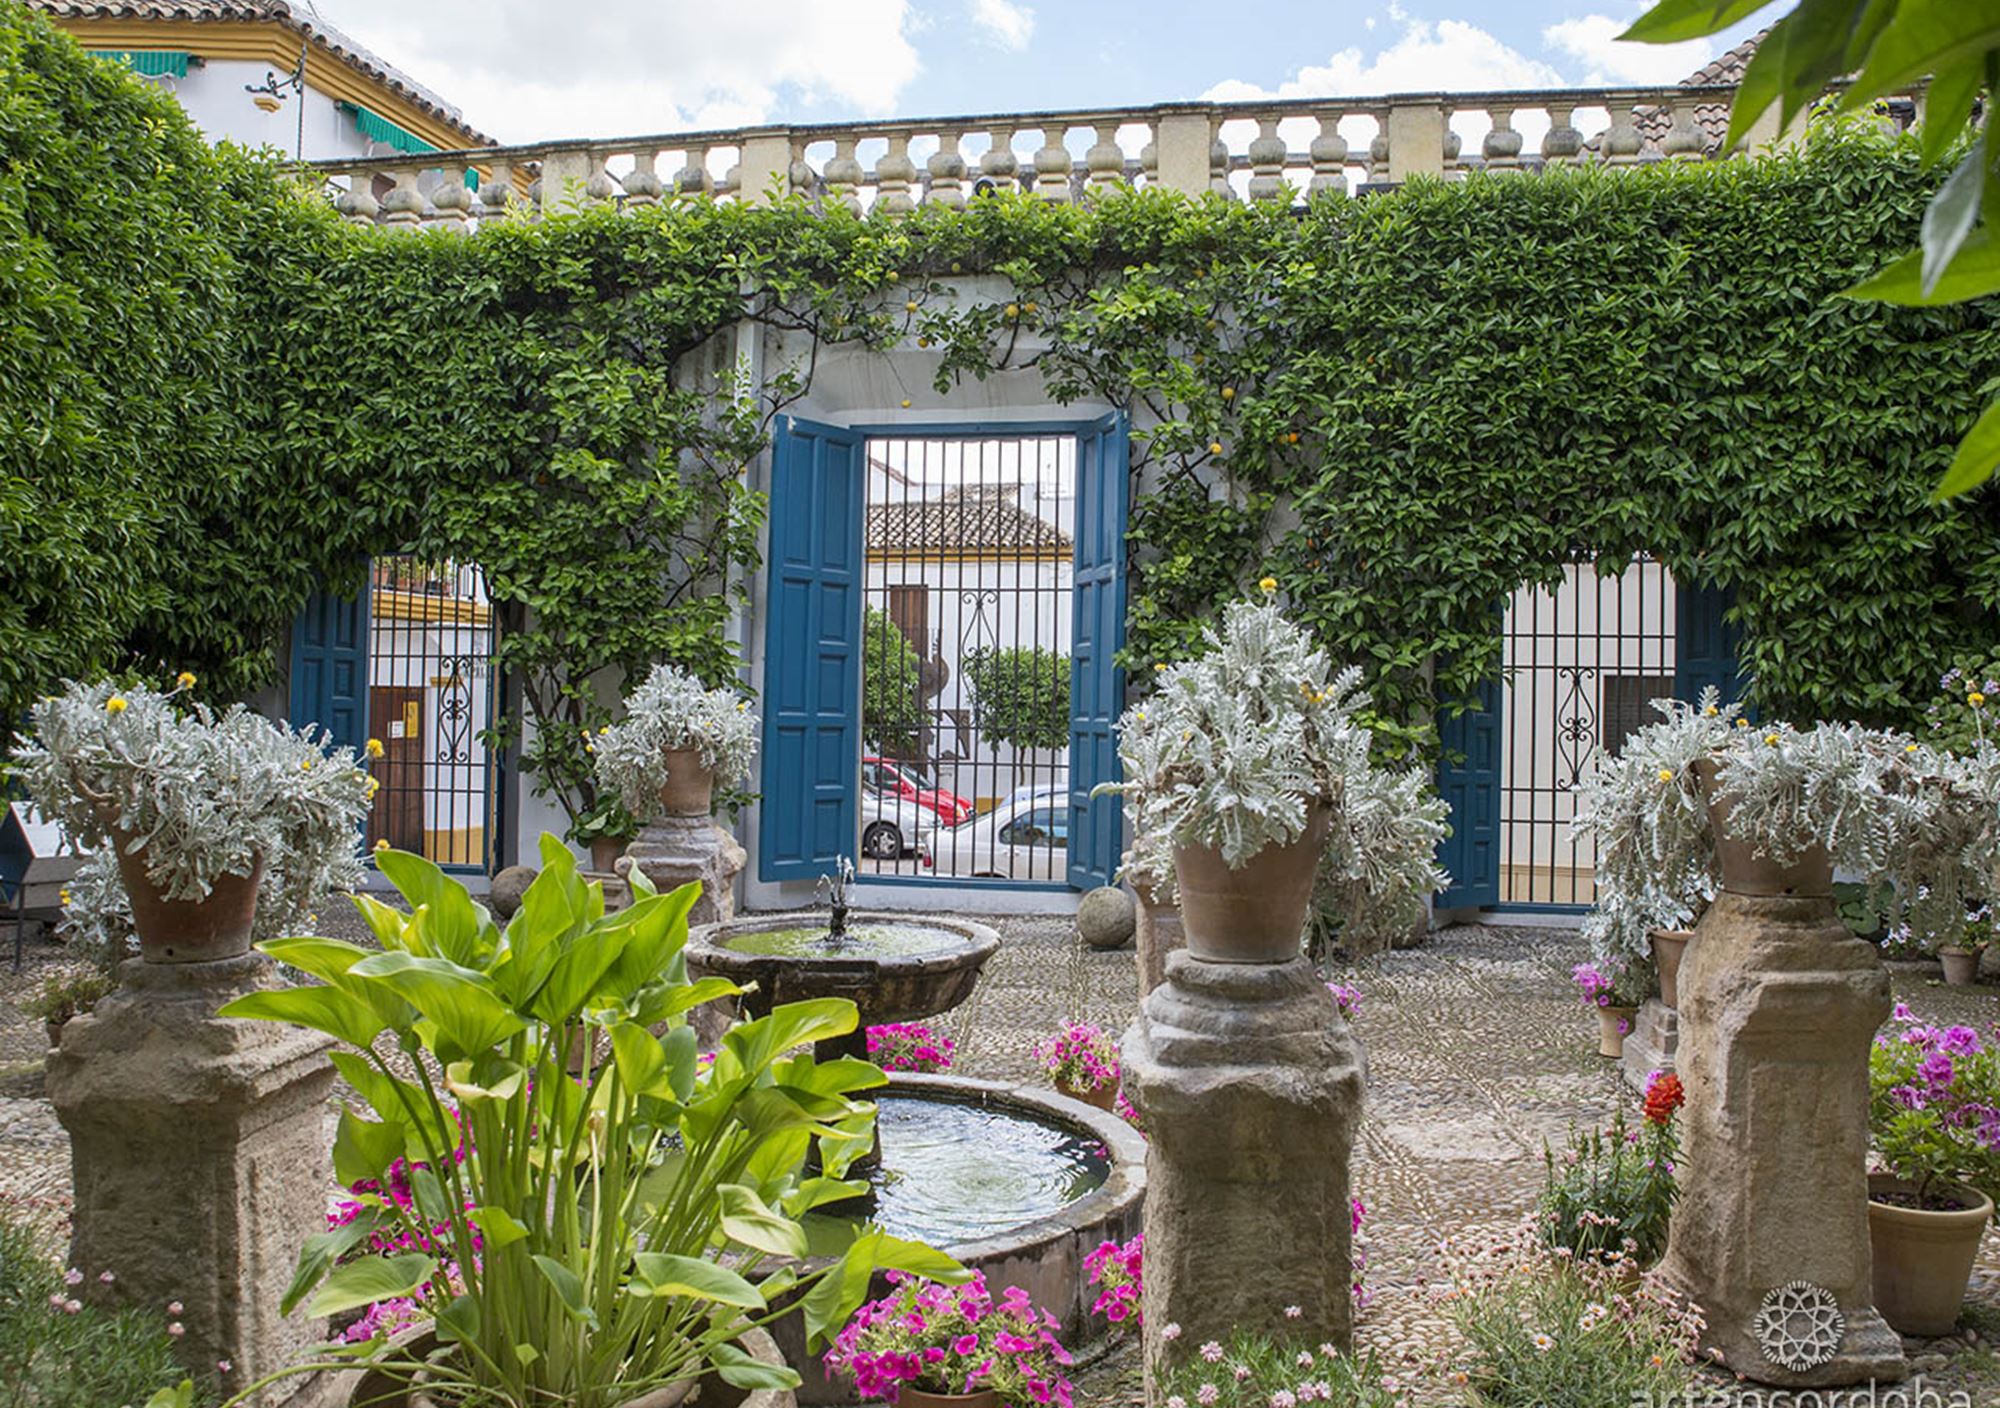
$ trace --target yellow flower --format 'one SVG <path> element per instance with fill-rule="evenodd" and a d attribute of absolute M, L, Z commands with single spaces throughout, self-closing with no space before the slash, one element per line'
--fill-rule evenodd
<path fill-rule="evenodd" d="M 107 699 L 104 706 L 107 713 L 116 714 L 125 711 L 128 707 L 127 701 L 121 696 L 113 695 Z"/>
<path fill-rule="evenodd" d="M 1276 593 L 1279 585 L 1276 578 L 1268 575 L 1259 580 L 1258 584 L 1260 591 L 1267 595 L 1272 595 Z"/>
<path fill-rule="evenodd" d="M 66 888 L 59 890 L 59 904 L 66 906 L 72 902 L 71 892 Z"/>
<path fill-rule="evenodd" d="M 381 785 L 378 779 L 371 777 L 367 781 L 366 795 L 371 800 L 379 790 Z"/>
<path fill-rule="evenodd" d="M 391 850 L 390 844 L 386 839 L 380 839 L 375 843 L 374 849 L 377 854 Z"/>
<path fill-rule="evenodd" d="M 1711 705 L 1706 708 L 1704 712 L 1706 716 L 1713 717 L 1718 716 L 1720 712 L 1719 706 Z"/>
<path fill-rule="evenodd" d="M 736 707 L 739 712 L 746 712 L 748 707 L 747 701 L 738 701 Z"/>
<path fill-rule="evenodd" d="M 192 672 L 182 671 L 176 677 L 176 684 L 179 689 L 186 689 L 193 687 L 196 682 L 196 677 Z"/>
<path fill-rule="evenodd" d="M 1908 754 L 1913 754 L 1919 751 L 1920 745 L 1914 742 L 1906 744 L 1905 752 Z"/>
<path fill-rule="evenodd" d="M 385 753 L 384 745 L 379 738 L 371 737 L 365 742 L 365 751 L 367 756 L 372 759 L 381 759 Z"/>
<path fill-rule="evenodd" d="M 301 761 L 301 772 L 307 772 L 311 771 L 312 763 L 310 759 L 306 759 Z"/>
<path fill-rule="evenodd" d="M 1983 707 L 1985 700 L 1985 696 L 1982 692 L 1974 691 L 1968 694 L 1968 702 L 1973 708 L 1977 709 Z"/>
<path fill-rule="evenodd" d="M 1145 710 L 1141 709 L 1136 711 L 1135 712 L 1135 719 L 1142 721 L 1145 719 L 1146 715 Z"/>
<path fill-rule="evenodd" d="M 1164 672 L 1170 668 L 1168 662 L 1156 662 L 1154 668 L 1156 672 Z"/>
<path fill-rule="evenodd" d="M 1749 723 L 1748 719 L 1740 717 L 1735 720 L 1735 727 L 1740 729 L 1749 727 Z"/>
<path fill-rule="evenodd" d="M 1220 441 L 1211 441 L 1208 448 L 1211 455 L 1220 456 L 1223 452 L 1223 447 Z"/>
<path fill-rule="evenodd" d="M 610 726 L 608 724 L 599 727 L 598 736 L 603 736 L 608 735 Z"/>
<path fill-rule="evenodd" d="M 1777 746 L 1780 742 L 1780 736 L 1776 733 L 1766 734 L 1765 740 L 1768 745 Z"/>
<path fill-rule="evenodd" d="M 1658 773 L 1659 780 L 1663 782 L 1669 782 L 1673 781 L 1675 775 L 1672 769 L 1666 768 L 1661 768 Z"/>

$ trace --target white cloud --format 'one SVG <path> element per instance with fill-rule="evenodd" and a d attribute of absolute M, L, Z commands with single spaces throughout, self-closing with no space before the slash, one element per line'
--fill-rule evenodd
<path fill-rule="evenodd" d="M 1212 86 L 1203 97 L 1218 101 L 1305 97 L 1362 96 L 1390 93 L 1557 87 L 1565 80 L 1551 65 L 1518 52 L 1484 29 L 1459 20 L 1426 21 L 1409 19 L 1393 4 L 1389 16 L 1404 26 L 1395 42 L 1369 59 L 1358 46 L 1335 52 L 1323 65 L 1306 66 L 1273 89 L 1236 78 Z"/>
<path fill-rule="evenodd" d="M 1549 25 L 1543 32 L 1544 43 L 1552 50 L 1564 53 L 1584 67 L 1579 81 L 1586 86 L 1622 84 L 1676 84 L 1715 56 L 1718 51 L 1710 41 L 1702 39 L 1664 45 L 1619 42 L 1616 37 L 1628 27 L 1630 22 L 1599 14 L 1590 14 Z"/>
<path fill-rule="evenodd" d="M 1005 48 L 1018 51 L 1026 48 L 1031 40 L 1035 24 L 1034 9 L 1010 0 L 970 0 L 970 20 L 987 38 Z"/>
<path fill-rule="evenodd" d="M 770 0 L 717 4 L 686 0 L 421 0 L 320 0 L 325 19 L 462 110 L 468 123 L 504 142 L 662 133 L 682 129 L 754 124 L 769 119 L 783 96 L 848 105 L 860 115 L 892 114 L 920 64 L 909 38 L 917 26 L 908 0 Z"/>

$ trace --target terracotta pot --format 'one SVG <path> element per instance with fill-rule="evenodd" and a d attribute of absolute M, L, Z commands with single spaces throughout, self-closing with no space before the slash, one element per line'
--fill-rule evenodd
<path fill-rule="evenodd" d="M 1872 1254 L 1874 1304 L 1889 1325 L 1903 1334 L 1932 1337 L 1950 1333 L 1957 1322 L 1982 1235 L 1995 1210 L 1992 1201 L 1977 1190 L 1958 1184 L 1933 1185 L 1933 1190 L 1953 1195 L 1962 1205 L 1958 1211 L 1930 1211 L 1876 1202 L 1873 1195 L 1885 1192 L 1914 1192 L 1915 1184 L 1888 1175 L 1870 1174 L 1868 1213 Z"/>
<path fill-rule="evenodd" d="M 1054 1086 L 1061 1094 L 1093 1106 L 1107 1113 L 1114 1111 L 1119 1086 L 1115 1083 L 1104 1085 L 1092 1090 L 1079 1089 L 1058 1081 Z"/>
<path fill-rule="evenodd" d="M 661 787 L 660 798 L 663 809 L 669 815 L 708 815 L 712 812 L 714 776 L 712 770 L 702 765 L 699 751 L 694 749 L 678 749 L 665 752 L 669 780 Z"/>
<path fill-rule="evenodd" d="M 1940 948 L 1938 955 L 1943 970 L 1944 982 L 1949 985 L 1973 985 L 1978 981 L 1980 956 L 1979 951 L 1953 946 Z"/>
<path fill-rule="evenodd" d="M 605 873 L 615 873 L 617 860 L 623 856 L 631 841 L 630 837 L 599 837 L 590 841 L 591 867 L 594 872 Z"/>
<path fill-rule="evenodd" d="M 1790 863 L 1780 864 L 1767 854 L 1759 855 L 1754 844 L 1729 836 L 1725 821 L 1733 807 L 1733 797 L 1715 793 L 1719 767 L 1713 760 L 1701 759 L 1692 765 L 1709 811 L 1721 886 L 1736 894 L 1755 897 L 1809 896 L 1831 897 L 1833 869 L 1831 858 L 1822 846 L 1815 845 L 1804 850 Z"/>
<path fill-rule="evenodd" d="M 249 875 L 224 874 L 216 878 L 207 897 L 191 901 L 166 899 L 147 876 L 143 849 L 138 855 L 128 853 L 126 834 L 113 832 L 119 872 L 128 895 L 144 961 L 156 963 L 205 962 L 237 957 L 249 952 L 259 886 L 265 863 L 260 856 Z"/>
<path fill-rule="evenodd" d="M 1163 981 L 1167 958 L 1174 951 L 1185 947 L 1185 933 L 1180 911 L 1173 901 L 1160 902 L 1152 899 L 1150 886 L 1141 883 L 1137 888 L 1137 913 L 1135 929 L 1135 942 L 1141 1000 Z"/>
<path fill-rule="evenodd" d="M 1601 1056 L 1616 1060 L 1622 1056 L 1625 1037 L 1632 1029 L 1637 1008 L 1621 1006 L 1601 1006 L 1596 1009 L 1600 1026 L 1599 1052 Z"/>
<path fill-rule="evenodd" d="M 1687 945 L 1693 936 L 1693 931 L 1655 929 L 1650 931 L 1651 946 L 1660 983 L 1662 1001 L 1667 1008 L 1677 1010 L 1678 988 L 1678 976 Z"/>
<path fill-rule="evenodd" d="M 898 1408 L 997 1408 L 999 1401 L 997 1391 L 989 1387 L 965 1394 L 939 1394 L 904 1385 L 899 1389 L 897 1399 Z"/>
<path fill-rule="evenodd" d="M 1229 868 L 1215 847 L 1176 844 L 1174 862 L 1187 951 L 1199 960 L 1232 963 L 1274 963 L 1298 957 L 1317 866 L 1324 847 L 1329 824 L 1328 808 L 1318 801 L 1309 809 L 1307 826 L 1299 838 L 1289 844 L 1266 846 L 1238 869 Z"/>

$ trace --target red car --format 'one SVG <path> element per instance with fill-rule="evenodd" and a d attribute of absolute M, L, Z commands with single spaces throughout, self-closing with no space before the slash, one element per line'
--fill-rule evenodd
<path fill-rule="evenodd" d="M 956 794 L 939 788 L 915 763 L 867 755 L 862 761 L 862 777 L 865 785 L 890 796 L 911 800 L 918 806 L 936 813 L 943 825 L 956 825 L 972 816 L 974 809 L 972 802 Z"/>

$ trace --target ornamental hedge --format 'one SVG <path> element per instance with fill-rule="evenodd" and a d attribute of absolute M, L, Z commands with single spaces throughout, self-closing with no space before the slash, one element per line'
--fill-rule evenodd
<path fill-rule="evenodd" d="M 268 681 L 289 619 L 318 585 L 354 586 L 369 553 L 409 551 L 482 563 L 499 617 L 502 658 L 539 728 L 531 765 L 575 809 L 594 801 L 580 735 L 603 721 L 591 680 L 668 659 L 717 682 L 739 665 L 725 628 L 755 562 L 764 506 L 740 475 L 804 383 L 797 371 L 742 385 L 727 331 L 744 318 L 818 343 L 921 344 L 938 354 L 942 388 L 1033 358 L 1054 401 L 1104 400 L 1133 412 L 1135 475 L 1127 662 L 1142 688 L 1153 663 L 1186 653 L 1215 606 L 1269 572 L 1301 619 L 1368 672 L 1390 746 L 1429 747 L 1434 706 L 1457 707 L 1500 661 L 1492 607 L 1523 582 L 1554 583 L 1565 560 L 1657 554 L 1680 580 L 1732 589 L 1760 704 L 1775 712 L 1917 722 L 1945 663 L 2000 641 L 2000 503 L 1989 490 L 1940 507 L 1925 498 L 2000 364 L 1994 305 L 1907 311 L 1837 296 L 1911 243 L 1932 182 L 1908 141 L 1839 128 L 1778 159 L 1426 183 L 1304 212 L 1140 192 L 1077 208 L 1006 196 L 895 220 L 694 202 L 624 215 L 598 210 L 459 235 L 356 231 L 262 160 L 206 149 L 170 101 L 0 0 L 0 481 L 0 705 L 13 717 L 57 676 L 121 667 L 195 671 L 218 697 Z M 1000 276 L 1009 293 L 975 296 L 972 275 Z"/>

